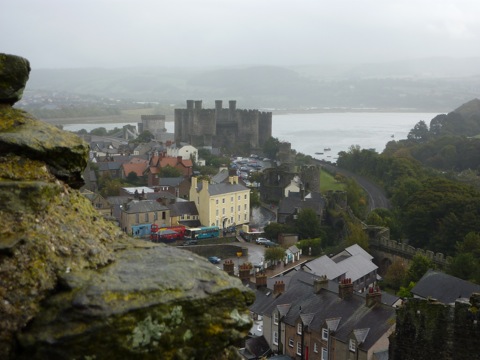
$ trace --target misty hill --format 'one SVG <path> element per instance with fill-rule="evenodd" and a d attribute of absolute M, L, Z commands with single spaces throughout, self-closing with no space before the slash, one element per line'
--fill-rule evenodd
<path fill-rule="evenodd" d="M 236 99 L 242 108 L 302 109 L 363 109 L 407 110 L 426 111 L 446 111 L 477 96 L 480 88 L 480 59 L 444 59 L 444 58 L 361 65 L 335 64 L 300 66 L 290 68 L 271 66 L 261 66 L 217 68 L 139 68 L 117 69 L 32 69 L 27 91 L 44 90 L 59 91 L 141 101 L 157 102 L 161 104 L 184 104 L 185 99 L 202 99 L 206 107 L 213 106 L 215 99 L 225 100 Z"/>

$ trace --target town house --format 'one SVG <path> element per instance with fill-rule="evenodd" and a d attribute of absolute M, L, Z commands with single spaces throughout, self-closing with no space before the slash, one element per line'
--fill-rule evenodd
<path fill-rule="evenodd" d="M 324 277 L 314 277 L 308 273 L 298 270 L 289 282 L 288 288 L 284 289 L 284 282 L 277 281 L 272 292 L 263 293 L 263 302 L 270 300 L 269 306 L 263 305 L 263 335 L 274 353 L 289 355 L 293 359 L 326 360 L 330 359 L 375 360 L 386 354 L 389 345 L 388 336 L 394 331 L 395 319 L 395 308 L 382 303 L 382 295 L 378 288 L 371 287 L 365 295 L 354 293 L 352 281 L 347 278 L 339 284 Z"/>
<path fill-rule="evenodd" d="M 250 189 L 238 183 L 238 176 L 230 176 L 228 183 L 211 184 L 206 180 L 197 183 L 197 177 L 192 177 L 190 192 L 190 200 L 196 204 L 201 224 L 205 226 L 218 226 L 221 228 L 226 228 L 235 225 L 239 225 L 248 223 L 250 218 Z"/>

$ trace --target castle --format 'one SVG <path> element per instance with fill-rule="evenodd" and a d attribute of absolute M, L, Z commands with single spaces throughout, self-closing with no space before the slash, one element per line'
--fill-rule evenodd
<path fill-rule="evenodd" d="M 187 109 L 175 109 L 175 125 L 174 129 L 176 142 L 185 142 L 190 144 L 195 147 L 201 147 L 224 148 L 232 150 L 237 149 L 247 150 L 260 149 L 264 144 L 272 135 L 272 113 L 255 110 L 246 110 L 236 109 L 236 100 L 230 100 L 228 109 L 222 108 L 222 100 L 215 100 L 215 109 L 203 109 L 201 100 L 196 101 L 192 100 L 187 100 Z"/>

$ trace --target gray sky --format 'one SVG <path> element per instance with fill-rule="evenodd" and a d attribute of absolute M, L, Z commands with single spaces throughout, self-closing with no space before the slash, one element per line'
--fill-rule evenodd
<path fill-rule="evenodd" d="M 437 56 L 467 57 L 480 56 L 480 0 L 254 0 L 7 0 L 2 3 L 0 10 L 0 52 L 23 56 L 30 60 L 32 68 L 126 67 L 149 66 L 224 66 L 261 64 L 270 65 L 296 65 L 338 62 L 349 63 L 400 60 Z"/>

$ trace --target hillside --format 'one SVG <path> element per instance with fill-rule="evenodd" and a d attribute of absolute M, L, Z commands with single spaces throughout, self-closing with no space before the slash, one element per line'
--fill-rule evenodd
<path fill-rule="evenodd" d="M 480 61 L 476 59 L 422 59 L 422 60 L 380 64 L 327 64 L 290 67 L 262 66 L 211 68 L 166 68 L 90 69 L 38 69 L 32 71 L 26 92 L 44 90 L 82 94 L 164 104 L 183 104 L 186 99 L 203 99 L 205 106 L 213 106 L 215 99 L 225 100 L 234 99 L 245 108 L 298 109 L 359 109 L 363 108 L 402 111 L 447 111 L 456 105 L 477 96 L 480 85 Z"/>

